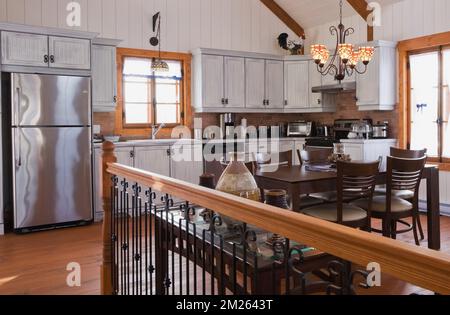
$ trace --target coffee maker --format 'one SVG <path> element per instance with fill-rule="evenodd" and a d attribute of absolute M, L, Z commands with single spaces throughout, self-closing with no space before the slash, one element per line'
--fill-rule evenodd
<path fill-rule="evenodd" d="M 230 113 L 220 114 L 220 126 L 222 134 L 222 138 L 230 138 L 234 137 L 235 125 L 235 120 L 236 118 L 235 114 Z"/>

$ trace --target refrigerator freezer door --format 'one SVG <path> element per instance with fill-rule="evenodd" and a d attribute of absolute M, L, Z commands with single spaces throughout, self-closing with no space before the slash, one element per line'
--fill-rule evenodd
<path fill-rule="evenodd" d="M 14 162 L 15 218 L 15 229 L 42 226 L 83 220 L 88 221 L 92 219 L 91 174 L 90 128 L 86 127 L 56 128 L 13 128 Z M 18 159 L 22 163 L 17 163 Z"/>
<path fill-rule="evenodd" d="M 12 126 L 87 126 L 91 124 L 90 107 L 90 78 L 84 77 L 26 74 L 20 74 L 16 73 L 12 75 Z"/>

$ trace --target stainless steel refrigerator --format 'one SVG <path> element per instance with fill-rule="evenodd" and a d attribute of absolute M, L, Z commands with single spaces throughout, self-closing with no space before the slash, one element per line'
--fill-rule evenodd
<path fill-rule="evenodd" d="M 24 231 L 91 221 L 93 217 L 92 204 L 91 163 L 91 120 L 90 97 L 90 79 L 86 77 L 26 74 L 13 73 L 11 77 L 11 123 L 13 176 L 14 230 Z"/>

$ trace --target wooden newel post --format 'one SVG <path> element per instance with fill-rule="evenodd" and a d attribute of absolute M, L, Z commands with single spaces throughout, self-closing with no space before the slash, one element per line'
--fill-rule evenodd
<path fill-rule="evenodd" d="M 101 272 L 101 291 L 102 295 L 113 295 L 112 276 L 112 265 L 113 263 L 112 256 L 111 221 L 111 203 L 112 197 L 111 192 L 112 184 L 111 177 L 112 175 L 107 172 L 108 164 L 117 162 L 117 159 L 114 154 L 114 144 L 110 142 L 104 142 L 102 146 L 103 153 L 102 156 L 102 194 L 104 215 L 103 220 L 103 250 Z"/>

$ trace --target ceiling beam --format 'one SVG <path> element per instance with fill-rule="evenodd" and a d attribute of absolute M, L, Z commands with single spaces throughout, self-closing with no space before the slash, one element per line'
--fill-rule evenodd
<path fill-rule="evenodd" d="M 369 15 L 373 12 L 369 10 L 368 9 L 368 3 L 364 0 L 346 0 L 360 16 L 361 16 L 366 22 L 369 17 Z M 374 37 L 373 26 L 372 26 L 368 24 L 367 29 L 367 40 L 369 41 L 373 41 Z"/>
<path fill-rule="evenodd" d="M 281 7 L 273 0 L 260 0 L 268 9 L 272 11 L 273 15 L 274 14 L 289 28 L 298 36 L 304 39 L 305 37 L 305 32 L 303 28 Z"/>

